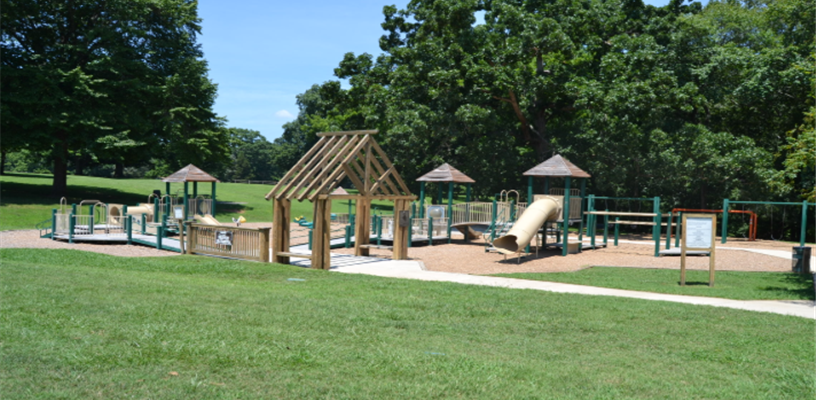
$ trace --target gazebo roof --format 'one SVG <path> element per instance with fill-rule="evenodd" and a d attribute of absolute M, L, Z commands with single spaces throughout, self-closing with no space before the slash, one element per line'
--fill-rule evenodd
<path fill-rule="evenodd" d="M 418 182 L 443 182 L 466 183 L 476 183 L 473 179 L 469 177 L 450 165 L 446 163 L 417 179 Z"/>
<path fill-rule="evenodd" d="M 584 178 L 589 178 L 592 176 L 581 169 L 560 155 L 556 155 L 522 174 L 525 176 L 544 177 L 561 177 Z"/>
<path fill-rule="evenodd" d="M 161 180 L 164 182 L 220 182 L 219 180 L 195 166 L 190 164 Z"/>

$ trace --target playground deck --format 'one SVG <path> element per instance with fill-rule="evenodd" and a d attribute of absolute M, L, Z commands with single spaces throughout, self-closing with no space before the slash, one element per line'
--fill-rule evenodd
<path fill-rule="evenodd" d="M 113 243 L 122 244 L 127 243 L 128 239 L 126 235 L 94 234 L 92 235 L 74 235 L 71 240 L 75 242 Z M 131 242 L 148 246 L 158 249 L 158 237 L 150 235 L 133 234 L 131 238 Z M 161 245 L 162 249 L 170 251 L 181 252 L 180 244 L 178 239 L 170 238 L 162 238 Z M 69 235 L 58 235 L 54 235 L 54 239 L 68 241 Z"/>

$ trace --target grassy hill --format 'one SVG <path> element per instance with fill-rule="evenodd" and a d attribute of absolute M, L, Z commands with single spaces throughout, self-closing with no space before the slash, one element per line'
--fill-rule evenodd
<path fill-rule="evenodd" d="M 813 320 L 773 314 L 663 302 L 383 278 L 201 257 L 122 258 L 72 250 L 0 249 L 0 359 L 4 398 L 276 398 L 433 399 L 437 398 L 682 399 L 811 399 L 814 392 L 813 357 Z"/>
<path fill-rule="evenodd" d="M 36 223 L 50 218 L 51 210 L 59 207 L 59 200 L 50 196 L 52 177 L 48 175 L 26 174 L 11 174 L 0 177 L 0 230 L 23 229 L 32 229 Z M 147 201 L 148 195 L 155 190 L 165 191 L 165 184 L 159 180 L 139 179 L 116 179 L 81 176 L 68 176 L 68 204 L 77 203 L 85 199 L 93 199 L 108 203 L 134 204 Z M 216 209 L 218 219 L 223 222 L 231 222 L 231 218 L 242 215 L 250 222 L 272 222 L 272 203 L 263 198 L 273 187 L 268 185 L 253 185 L 234 183 L 218 183 L 217 188 L 217 198 L 219 202 L 246 203 L 238 204 L 219 205 Z M 302 216 L 312 220 L 312 205 L 309 201 L 293 202 L 292 217 Z M 335 201 L 332 208 L 334 213 L 346 213 L 348 209 L 347 202 Z M 390 214 L 393 205 L 389 202 L 375 202 L 378 208 Z M 199 194 L 210 194 L 210 184 L 199 184 Z M 182 184 L 172 184 L 170 191 L 181 194 L 183 189 Z"/>

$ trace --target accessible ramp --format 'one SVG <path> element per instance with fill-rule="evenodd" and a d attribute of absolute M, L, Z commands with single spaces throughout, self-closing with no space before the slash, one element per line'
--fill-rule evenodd
<path fill-rule="evenodd" d="M 497 252 L 507 255 L 514 254 L 525 248 L 544 224 L 549 221 L 556 221 L 560 212 L 560 206 L 556 200 L 551 198 L 543 198 L 532 203 L 519 218 L 507 234 L 494 240 L 493 245 Z"/>

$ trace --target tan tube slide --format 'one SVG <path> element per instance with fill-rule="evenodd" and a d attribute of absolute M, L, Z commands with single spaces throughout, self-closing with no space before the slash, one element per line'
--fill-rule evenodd
<path fill-rule="evenodd" d="M 525 210 L 507 234 L 493 241 L 493 245 L 497 251 L 503 254 L 514 254 L 528 245 L 536 233 L 545 222 L 557 220 L 560 211 L 560 207 L 556 201 L 549 198 L 545 198 L 536 201 Z"/>

